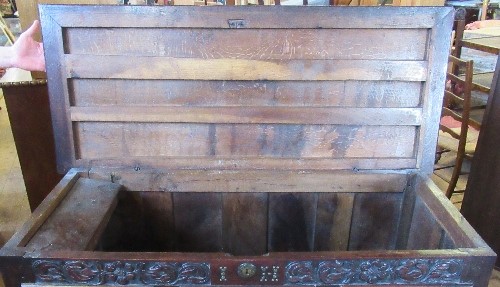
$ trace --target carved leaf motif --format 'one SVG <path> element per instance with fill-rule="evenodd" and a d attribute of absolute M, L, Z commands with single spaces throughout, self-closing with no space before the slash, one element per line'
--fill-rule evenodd
<path fill-rule="evenodd" d="M 336 261 L 331 261 L 321 262 L 318 269 L 319 278 L 323 283 L 328 284 L 338 284 L 340 283 L 345 284 L 351 281 L 352 277 L 355 276 L 355 268 L 352 262 L 335 260 Z"/>
<path fill-rule="evenodd" d="M 397 275 L 402 279 L 406 281 L 414 282 L 422 280 L 429 272 L 430 267 L 429 266 L 430 264 L 428 260 L 418 260 L 407 260 L 401 261 L 398 265 L 400 266 L 396 268 Z"/>
<path fill-rule="evenodd" d="M 309 283 L 314 282 L 314 269 L 311 262 L 291 262 L 287 267 L 287 271 L 286 275 L 288 282 L 292 283 L 305 284 Z"/>
<path fill-rule="evenodd" d="M 33 265 L 34 272 L 36 277 L 45 282 L 64 282 L 64 274 L 62 270 L 61 264 L 57 262 L 44 261 L 40 260 L 34 262 Z"/>
<path fill-rule="evenodd" d="M 92 280 L 96 277 L 97 271 L 92 270 L 90 266 L 81 261 L 73 261 L 71 262 L 67 262 L 64 266 L 64 270 L 67 275 L 70 279 L 75 281 L 78 282 L 87 282 Z"/>
<path fill-rule="evenodd" d="M 178 278 L 177 283 L 187 284 L 202 284 L 208 282 L 210 277 L 210 272 L 205 264 L 189 263 L 184 263 L 180 269 Z"/>
<path fill-rule="evenodd" d="M 430 282 L 437 281 L 453 281 L 459 279 L 461 272 L 462 268 L 460 263 L 456 260 L 450 260 L 446 261 L 442 260 L 436 263 L 431 270 L 428 277 Z"/>
<path fill-rule="evenodd" d="M 177 267 L 172 264 L 162 263 L 154 263 L 150 265 L 143 271 L 141 279 L 143 283 L 148 284 L 173 284 L 176 280 L 178 276 L 177 271 Z"/>

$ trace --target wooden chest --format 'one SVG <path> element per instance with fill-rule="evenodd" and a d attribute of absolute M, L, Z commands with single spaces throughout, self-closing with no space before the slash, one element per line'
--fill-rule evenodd
<path fill-rule="evenodd" d="M 22 228 L 2 249 L 2 265 L 8 286 L 146 285 L 150 286 L 191 285 L 337 285 L 487 286 L 495 255 L 429 179 L 433 164 L 453 16 L 450 8 L 220 7 L 148 7 L 40 6 L 59 170 L 68 173 Z"/>

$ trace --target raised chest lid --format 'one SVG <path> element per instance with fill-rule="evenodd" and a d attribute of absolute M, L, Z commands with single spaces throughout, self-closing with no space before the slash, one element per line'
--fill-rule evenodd
<path fill-rule="evenodd" d="M 80 6 L 42 5 L 40 9 L 59 170 L 63 172 L 72 167 L 150 167 L 168 169 L 287 169 L 293 170 L 394 169 L 432 171 L 452 22 L 452 9 L 444 7 L 294 7 L 272 6 L 247 7 L 237 6 L 194 7 Z"/>

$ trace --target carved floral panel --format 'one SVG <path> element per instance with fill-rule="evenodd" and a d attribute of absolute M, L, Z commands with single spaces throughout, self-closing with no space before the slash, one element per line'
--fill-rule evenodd
<path fill-rule="evenodd" d="M 121 285 L 144 284 L 152 286 L 183 285 L 210 285 L 210 266 L 205 263 L 181 263 L 159 262 L 130 262 L 118 261 L 110 262 L 88 261 L 70 261 L 38 260 L 33 263 L 33 268 L 37 283 L 61 283 L 93 285 L 112 284 Z"/>
<path fill-rule="evenodd" d="M 286 266 L 285 281 L 290 284 L 298 285 L 326 285 L 349 284 L 363 285 L 380 284 L 399 284 L 404 285 L 419 284 L 462 284 L 461 277 L 463 261 L 456 259 L 441 260 L 423 259 L 387 260 L 379 259 L 372 260 L 337 260 L 316 262 L 308 261 L 301 261 L 291 262 Z"/>

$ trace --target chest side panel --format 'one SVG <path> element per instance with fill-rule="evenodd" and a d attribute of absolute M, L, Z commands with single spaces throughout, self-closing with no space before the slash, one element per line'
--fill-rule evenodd
<path fill-rule="evenodd" d="M 254 7 L 242 9 L 238 7 L 97 7 L 87 6 L 69 10 L 63 6 L 42 6 L 44 38 L 60 170 L 72 166 L 139 167 L 148 166 L 177 169 L 294 169 L 298 170 L 337 169 L 427 169 L 435 140 L 439 106 L 444 85 L 444 70 L 448 45 L 441 45 L 449 38 L 450 10 L 445 8 L 414 8 Z"/>

